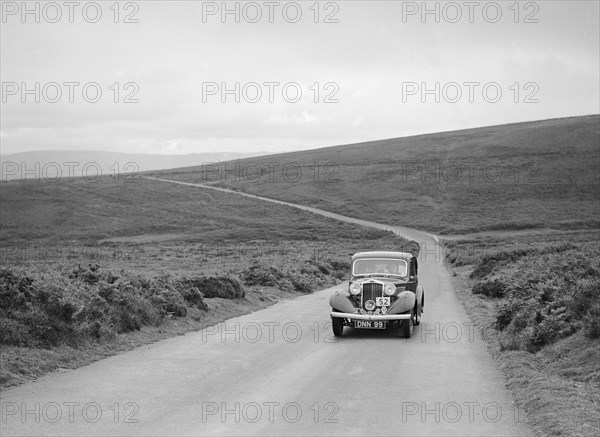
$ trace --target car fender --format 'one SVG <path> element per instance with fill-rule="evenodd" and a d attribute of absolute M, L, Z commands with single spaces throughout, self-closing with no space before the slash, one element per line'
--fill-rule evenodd
<path fill-rule="evenodd" d="M 391 306 L 388 311 L 389 314 L 401 314 L 411 310 L 414 307 L 416 298 L 415 294 L 411 291 L 404 291 L 399 294 L 397 299 Z"/>
<path fill-rule="evenodd" d="M 335 310 L 346 313 L 354 313 L 356 309 L 353 304 L 348 293 L 343 291 L 337 291 L 330 297 L 329 302 L 330 306 Z"/>

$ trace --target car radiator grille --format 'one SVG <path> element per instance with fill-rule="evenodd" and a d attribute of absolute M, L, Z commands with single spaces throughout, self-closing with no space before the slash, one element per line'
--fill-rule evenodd
<path fill-rule="evenodd" d="M 364 305 L 369 299 L 375 302 L 377 297 L 381 297 L 383 294 L 383 285 L 375 283 L 364 283 L 362 289 L 362 305 L 364 309 Z"/>

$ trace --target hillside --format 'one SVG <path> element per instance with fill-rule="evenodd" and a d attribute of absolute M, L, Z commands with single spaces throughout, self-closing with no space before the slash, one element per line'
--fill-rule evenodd
<path fill-rule="evenodd" d="M 600 115 L 587 116 L 504 125 L 347 145 L 226 162 L 219 169 L 215 166 L 193 167 L 152 173 L 162 177 L 191 182 L 209 182 L 255 194 L 313 206 L 334 212 L 364 219 L 445 233 L 476 232 L 482 230 L 519 229 L 550 227 L 563 229 L 598 226 L 599 204 Z"/>

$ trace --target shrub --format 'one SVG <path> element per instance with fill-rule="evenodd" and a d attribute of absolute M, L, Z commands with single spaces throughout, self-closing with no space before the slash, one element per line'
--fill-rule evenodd
<path fill-rule="evenodd" d="M 258 263 L 254 263 L 242 272 L 242 279 L 245 285 L 277 286 L 279 281 L 283 278 L 283 274 L 277 269 L 271 266 L 268 267 Z"/>
<path fill-rule="evenodd" d="M 227 299 L 239 299 L 245 297 L 245 291 L 242 284 L 236 279 L 226 276 L 211 276 L 207 277 L 188 278 L 182 281 L 183 284 L 189 287 L 195 287 L 206 298 L 213 298 L 217 297 Z"/>
<path fill-rule="evenodd" d="M 495 263 L 493 262 L 488 262 L 484 263 L 482 262 L 472 271 L 470 275 L 470 279 L 479 279 L 491 274 L 494 268 Z"/>
<path fill-rule="evenodd" d="M 99 278 L 99 265 L 95 264 L 96 265 L 89 264 L 87 269 L 80 266 L 82 265 L 78 265 L 78 268 L 72 271 L 70 277 L 74 279 L 79 279 L 83 282 L 89 284 L 94 284 L 98 282 Z"/>
<path fill-rule="evenodd" d="M 583 319 L 584 327 L 587 337 L 591 339 L 595 339 L 600 337 L 600 302 L 596 301 L 592 305 L 586 313 Z"/>
<path fill-rule="evenodd" d="M 565 306 L 553 311 L 549 308 L 543 312 L 539 311 L 535 314 L 537 323 L 533 324 L 531 332 L 526 339 L 526 346 L 529 351 L 533 352 L 561 337 L 565 337 L 574 332 L 567 332 L 571 329 L 568 320 L 568 315 Z"/>
<path fill-rule="evenodd" d="M 600 301 L 600 280 L 587 278 L 582 278 L 573 289 L 573 299 L 568 300 L 568 309 L 575 315 L 583 316 Z"/>
<path fill-rule="evenodd" d="M 512 321 L 514 315 L 516 311 L 515 305 L 516 306 L 514 301 L 510 301 L 503 304 L 498 307 L 495 325 L 495 328 L 500 331 L 504 330 Z"/>
<path fill-rule="evenodd" d="M 521 349 L 521 336 L 513 330 L 508 330 L 502 333 L 499 338 L 500 351 L 513 350 L 517 350 Z"/>
<path fill-rule="evenodd" d="M 197 287 L 187 286 L 181 283 L 179 290 L 185 301 L 201 310 L 205 311 L 209 310 L 207 304 L 204 302 L 202 294 Z"/>
<path fill-rule="evenodd" d="M 600 250 L 596 247 L 584 243 L 577 245 L 568 243 L 543 248 L 502 253 L 486 258 L 488 262 L 495 262 L 494 269 L 495 279 L 478 281 L 473 287 L 473 293 L 498 298 L 506 297 L 508 299 L 497 306 L 495 328 L 500 331 L 499 340 L 502 349 L 520 348 L 533 352 L 582 330 L 589 339 L 600 338 Z M 474 271 L 474 277 L 486 273 L 483 260 Z"/>
<path fill-rule="evenodd" d="M 76 345 L 80 342 L 102 338 L 110 338 L 120 333 L 137 330 L 146 325 L 158 326 L 168 314 L 181 318 L 188 314 L 188 308 L 195 307 L 203 310 L 207 309 L 200 291 L 168 276 L 148 278 L 132 274 L 117 275 L 94 264 L 84 268 L 80 266 L 74 270 L 58 270 L 40 267 L 34 272 L 10 268 L 0 268 L 0 344 L 19 346 L 46 347 L 62 344 Z M 228 294 L 235 294 L 237 281 L 230 280 L 234 291 L 229 290 Z"/>
<path fill-rule="evenodd" d="M 541 249 L 535 249 L 531 248 L 525 249 L 520 249 L 509 251 L 501 251 L 492 255 L 485 256 L 476 266 L 470 275 L 470 279 L 479 279 L 491 274 L 500 263 L 515 263 L 524 258 L 530 256 L 538 256 L 548 254 L 558 254 L 563 253 L 566 251 L 577 249 L 577 246 L 570 243 L 566 243 L 555 246 L 551 246 Z"/>
<path fill-rule="evenodd" d="M 500 298 L 504 297 L 506 287 L 504 283 L 497 279 L 493 279 L 495 280 L 479 282 L 474 285 L 472 289 L 472 294 L 481 294 L 489 297 L 496 298 Z"/>
<path fill-rule="evenodd" d="M 25 346 L 30 335 L 28 327 L 24 325 L 21 321 L 10 319 L 0 315 L 0 344 L 15 346 Z"/>
<path fill-rule="evenodd" d="M 21 308 L 31 296 L 30 290 L 33 279 L 24 275 L 17 276 L 12 270 L 2 269 L 0 272 L 0 308 L 7 309 Z"/>
<path fill-rule="evenodd" d="M 320 264 L 318 264 L 316 265 L 319 271 L 324 275 L 328 275 L 330 274 L 330 270 L 328 269 L 326 265 Z"/>
<path fill-rule="evenodd" d="M 349 271 L 350 267 L 350 262 L 348 261 L 333 260 L 329 261 L 329 263 L 334 270 L 339 271 L 346 273 Z"/>
<path fill-rule="evenodd" d="M 301 278 L 292 278 L 291 281 L 295 290 L 302 293 L 311 293 L 312 291 L 312 287 L 310 283 L 303 278 L 299 277 Z"/>

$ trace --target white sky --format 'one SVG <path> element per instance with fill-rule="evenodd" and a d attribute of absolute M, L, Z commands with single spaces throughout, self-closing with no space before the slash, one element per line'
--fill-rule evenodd
<path fill-rule="evenodd" d="M 269 23 L 269 6 L 259 0 L 263 16 L 258 23 L 247 22 L 241 13 L 239 23 L 229 14 L 223 24 L 220 13 L 203 18 L 203 8 L 222 7 L 222 2 L 175 1 L 120 2 L 119 22 L 131 11 L 138 23 L 114 23 L 113 1 L 99 2 L 103 14 L 97 23 L 87 23 L 82 13 L 84 1 L 74 7 L 73 23 L 69 22 L 69 7 L 62 2 L 28 2 L 27 7 L 40 9 L 39 24 L 34 14 L 21 15 L 21 2 L 2 2 L 1 57 L 2 104 L 0 136 L 3 154 L 40 150 L 102 150 L 155 153 L 286 151 L 520 121 L 600 113 L 599 1 L 562 2 L 556 1 L 520 2 L 497 2 L 503 15 L 495 24 L 493 2 L 476 2 L 471 24 L 467 2 L 438 2 L 440 22 L 432 15 L 401 15 L 413 7 L 421 8 L 421 2 L 359 1 L 319 2 L 319 23 L 314 23 L 314 1 L 298 2 L 303 15 L 296 24 L 285 21 L 295 18 L 291 2 L 275 2 L 273 23 Z M 228 88 L 253 82 L 261 84 L 262 97 L 258 103 L 246 102 L 242 93 L 238 104 L 230 94 L 224 104 L 219 93 L 202 97 L 203 82 L 227 83 Z M 440 83 L 440 103 L 432 93 L 423 104 L 420 93 L 403 96 L 403 82 L 426 83 L 429 89 Z M 99 103 L 87 103 L 82 96 L 82 84 L 96 82 L 103 92 Z M 299 83 L 303 95 L 298 103 L 287 102 L 281 93 L 284 83 Z M 445 100 L 441 89 L 449 82 L 461 84 L 462 98 L 455 104 Z M 499 103 L 488 103 L 482 96 L 483 84 L 496 82 L 502 91 Z M 137 84 L 136 103 L 121 102 L 134 88 L 122 89 L 128 81 Z M 337 84 L 336 103 L 322 102 L 334 87 L 323 89 L 328 81 Z M 119 103 L 113 103 L 112 83 L 120 83 Z M 318 81 L 321 90 L 317 104 L 309 87 Z M 79 82 L 71 103 L 66 82 Z M 272 103 L 265 82 L 278 82 Z M 323 23 L 324 16 L 333 11 L 338 23 Z M 55 104 L 56 87 L 46 85 L 52 82 L 60 83 L 61 97 Z M 465 82 L 476 82 L 472 103 Z M 456 15 L 456 4 L 463 14 L 457 23 L 447 22 Z M 456 88 L 446 87 L 448 101 L 456 97 Z M 33 90 L 39 81 L 40 91 L 22 95 L 23 86 Z M 512 86 L 517 81 L 521 87 L 517 104 Z M 246 5 L 247 18 L 253 19 L 256 9 Z M 537 103 L 522 102 L 533 91 Z M 53 24 L 57 7 L 61 8 L 62 18 Z M 92 21 L 95 9 L 89 5 L 86 17 Z M 256 89 L 247 88 L 249 99 L 254 98 Z M 528 14 L 538 23 L 523 23 Z M 495 98 L 494 88 L 488 88 L 488 98 Z M 290 87 L 287 96 L 294 99 L 296 93 Z M 288 15 L 283 16 L 283 6 L 288 4 Z M 517 24 L 514 9 L 520 10 Z M 95 97 L 91 87 L 87 96 Z"/>

